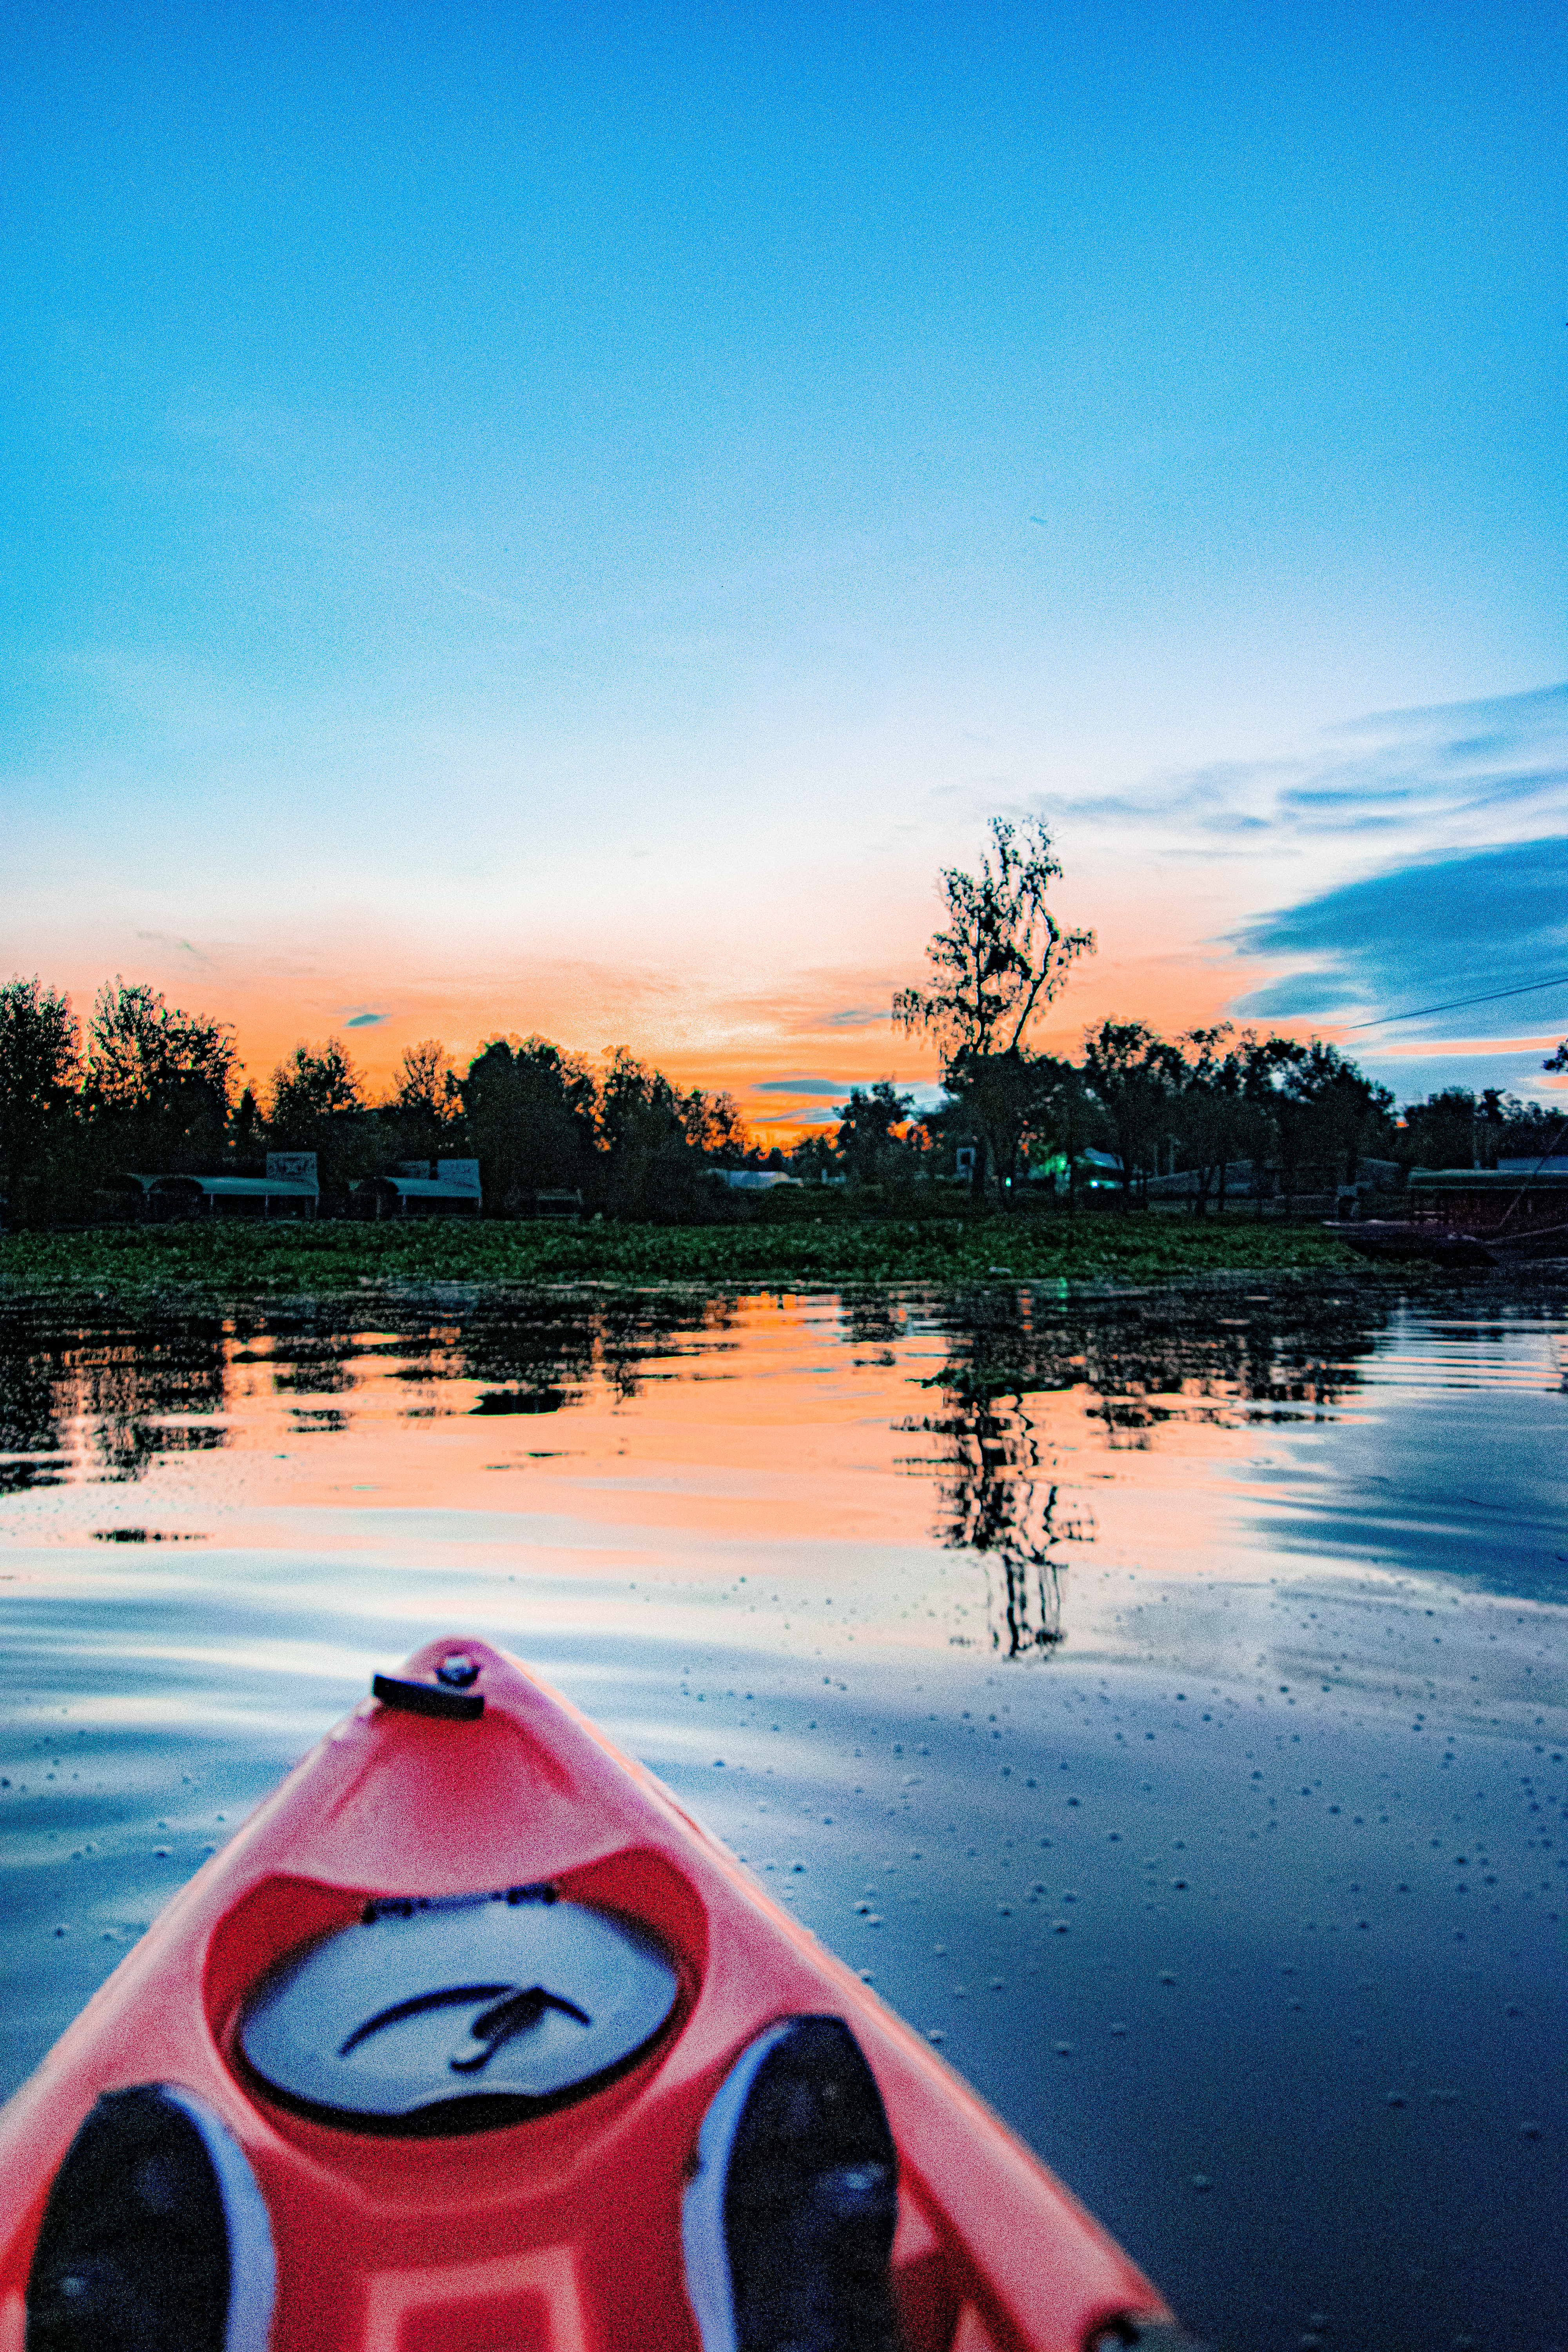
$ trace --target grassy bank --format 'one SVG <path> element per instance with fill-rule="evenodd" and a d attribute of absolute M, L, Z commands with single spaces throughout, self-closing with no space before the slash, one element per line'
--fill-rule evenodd
<path fill-rule="evenodd" d="M 895 1220 L 689 1227 L 508 1223 L 185 1225 L 8 1236 L 0 1241 L 0 1298 L 115 1297 L 185 1303 L 361 1293 L 368 1286 L 409 1293 L 445 1285 L 586 1286 L 800 1289 L 907 1282 L 959 1283 L 992 1279 L 1172 1279 L 1218 1272 L 1277 1273 L 1366 1268 L 1321 1224 L 1146 1214 L 943 1222 Z"/>

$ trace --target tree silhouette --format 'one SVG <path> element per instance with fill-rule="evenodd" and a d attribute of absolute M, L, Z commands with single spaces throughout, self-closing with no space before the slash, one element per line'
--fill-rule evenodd
<path fill-rule="evenodd" d="M 305 1043 L 299 1044 L 286 1062 L 276 1066 L 272 1074 L 270 1122 L 275 1131 L 284 1137 L 304 1139 L 323 1118 L 364 1108 L 362 1082 L 340 1038 L 329 1038 L 320 1053 L 314 1053 Z"/>
<path fill-rule="evenodd" d="M 78 1024 L 67 995 L 40 985 L 36 976 L 29 980 L 16 978 L 0 986 L 0 1192 L 14 1203 L 24 1188 L 38 1181 L 51 1130 L 68 1111 L 79 1068 Z"/>
<path fill-rule="evenodd" d="M 903 989 L 893 998 L 893 1022 L 906 1032 L 924 1031 L 935 1037 L 948 1068 L 964 1058 L 1020 1048 L 1031 1019 L 1061 991 L 1073 961 L 1095 949 L 1092 931 L 1063 929 L 1047 903 L 1049 887 L 1063 872 L 1043 822 L 1032 821 L 1021 831 L 1002 818 L 992 819 L 992 847 L 976 876 L 945 867 L 940 878 L 949 922 L 928 944 L 931 986 Z"/>

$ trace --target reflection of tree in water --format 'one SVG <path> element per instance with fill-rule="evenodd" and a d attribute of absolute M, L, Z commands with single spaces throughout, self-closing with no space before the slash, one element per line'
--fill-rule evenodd
<path fill-rule="evenodd" d="M 733 1318 L 730 1304 L 696 1297 L 637 1295 L 605 1297 L 521 1295 L 452 1304 L 429 1316 L 404 1305 L 394 1317 L 384 1303 L 328 1327 L 273 1318 L 258 1332 L 271 1331 L 269 1363 L 273 1388 L 284 1392 L 339 1395 L 359 1385 L 367 1366 L 392 1360 L 392 1377 L 414 1389 L 439 1391 L 444 1385 L 479 1383 L 480 1397 L 436 1404 L 436 1412 L 528 1414 L 554 1412 L 579 1403 L 597 1378 L 622 1402 L 636 1398 L 646 1380 L 679 1376 L 658 1369 L 658 1360 L 712 1351 L 708 1337 Z M 409 1405 L 409 1413 L 430 1418 L 430 1405 Z"/>
<path fill-rule="evenodd" d="M 1093 1540 L 1092 1523 L 1068 1503 L 1043 1465 L 1037 1432 L 1017 1385 L 989 1363 L 972 1360 L 942 1376 L 941 1383 L 952 1411 L 910 1425 L 944 1441 L 936 1466 L 939 1473 L 937 1530 L 945 1548 L 978 1553 L 986 1562 L 988 1614 L 992 1646 L 1013 1657 L 1056 1647 L 1065 1637 L 1061 1624 L 1063 1545 Z"/>
<path fill-rule="evenodd" d="M 492 1383 L 492 1396 L 515 1395 L 521 1410 L 531 1397 L 552 1401 L 545 1410 L 578 1402 L 595 1378 L 601 1378 L 620 1402 L 634 1400 L 648 1380 L 679 1378 L 679 1372 L 662 1368 L 665 1360 L 714 1353 L 710 1335 L 728 1328 L 735 1311 L 729 1302 L 689 1297 L 633 1294 L 598 1299 L 531 1297 L 472 1311 L 455 1332 L 445 1333 L 444 1376 Z"/>
<path fill-rule="evenodd" d="M 339 1334 L 323 1338 L 310 1337 L 297 1339 L 286 1351 L 279 1349 L 273 1355 L 271 1376 L 273 1387 L 281 1393 L 335 1395 L 350 1392 L 357 1383 L 356 1374 L 347 1358 L 353 1342 Z"/>
<path fill-rule="evenodd" d="M 938 1507 L 938 1528 L 944 1547 L 979 1553 L 987 1562 L 992 1645 L 1015 1657 L 1061 1643 L 1061 1544 L 1092 1539 L 1092 1531 L 1064 1507 L 1058 1485 L 1044 1475 L 1036 1429 L 1016 1391 L 995 1391 L 987 1380 L 972 1378 L 947 1390 L 955 1410 L 920 1425 L 945 1441 Z M 1000 1577 L 1000 1591 L 988 1573 L 994 1566 Z"/>
<path fill-rule="evenodd" d="M 844 1322 L 857 1364 L 871 1364 L 883 1369 L 895 1364 L 894 1346 L 906 1333 L 906 1312 L 901 1303 L 871 1294 L 861 1297 L 850 1296 L 844 1300 L 842 1309 Z"/>
<path fill-rule="evenodd" d="M 17 1492 L 35 1486 L 57 1483 L 64 1475 L 63 1465 L 50 1457 L 59 1450 L 62 1433 L 58 1406 L 58 1382 L 56 1366 L 42 1346 L 27 1345 L 5 1351 L 0 1361 L 0 1493 Z"/>
<path fill-rule="evenodd" d="M 683 1375 L 658 1368 L 663 1360 L 714 1355 L 728 1343 L 714 1344 L 711 1335 L 728 1330 L 736 1318 L 733 1301 L 696 1297 L 632 1296 L 608 1299 L 594 1309 L 594 1343 L 599 1372 L 623 1402 L 633 1400 L 648 1379 L 676 1380 Z"/>
<path fill-rule="evenodd" d="M 1071 1509 L 1044 1463 L 1027 1402 L 1032 1395 L 1087 1391 L 1086 1418 L 1102 1423 L 1110 1448 L 1149 1447 L 1170 1422 L 1236 1426 L 1263 1419 L 1324 1418 L 1353 1390 L 1390 1310 L 1383 1299 L 1290 1291 L 1265 1297 L 1163 1294 L 1110 1300 L 1040 1298 L 1026 1290 L 956 1301 L 947 1327 L 948 1366 L 936 1381 L 949 1410 L 907 1426 L 941 1440 L 941 1449 L 918 1465 L 939 1479 L 938 1530 L 945 1548 L 978 1552 L 1002 1580 L 988 1587 L 993 1645 L 1014 1658 L 1060 1643 L 1062 1546 L 1092 1540 L 1092 1526 Z"/>
<path fill-rule="evenodd" d="M 996 1394 L 1088 1391 L 1089 1415 L 1104 1422 L 1110 1443 L 1147 1443 L 1147 1434 L 1169 1421 L 1230 1425 L 1277 1416 L 1292 1420 L 1332 1411 L 1358 1383 L 1360 1363 L 1373 1353 L 1390 1310 L 1376 1296 L 1323 1296 L 1304 1287 L 1265 1297 L 1158 1293 L 1114 1299 L 987 1298 L 965 1314 L 962 1301 L 947 1332 L 950 1369 L 942 1385 L 984 1377 Z"/>
<path fill-rule="evenodd" d="M 732 1305 L 697 1297 L 643 1295 L 605 1299 L 533 1297 L 443 1306 L 438 1314 L 381 1301 L 246 1311 L 236 1318 L 106 1312 L 100 1323 L 63 1326 L 39 1307 L 15 1308 L 0 1316 L 0 1493 L 58 1482 L 73 1475 L 72 1456 L 83 1456 L 96 1479 L 137 1480 L 161 1457 L 228 1444 L 223 1414 L 253 1384 L 288 1402 L 294 1428 L 337 1435 L 351 1425 L 342 1403 L 375 1370 L 411 1385 L 410 1416 L 475 1411 L 553 1412 L 577 1403 L 597 1378 L 621 1401 L 635 1398 L 646 1379 L 679 1376 L 658 1360 L 713 1350 L 713 1337 L 733 1319 Z M 413 1394 L 440 1400 L 443 1384 L 481 1382 L 481 1398 L 414 1403 Z"/>
<path fill-rule="evenodd" d="M 209 1416 L 221 1411 L 225 1399 L 224 1333 L 216 1318 L 124 1319 L 109 1326 L 60 1328 L 35 1311 L 7 1315 L 0 1328 L 0 1452 L 22 1457 L 0 1465 L 0 1486 L 8 1490 L 57 1482 L 69 1475 L 68 1463 L 48 1457 L 69 1451 L 75 1430 L 82 1428 L 101 1478 L 134 1481 L 158 1456 L 222 1446 L 227 1433 Z"/>

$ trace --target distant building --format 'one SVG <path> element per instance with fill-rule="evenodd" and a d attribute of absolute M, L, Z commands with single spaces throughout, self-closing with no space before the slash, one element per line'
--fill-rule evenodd
<path fill-rule="evenodd" d="M 153 1214 L 153 1189 L 161 1180 L 157 1175 L 135 1171 L 120 1171 L 99 1189 L 97 1199 L 118 1218 L 145 1220 Z"/>
<path fill-rule="evenodd" d="M 803 1180 L 789 1174 L 769 1170 L 714 1168 L 706 1171 L 733 1189 L 753 1191 L 768 1190 L 783 1186 L 800 1186 Z"/>
<path fill-rule="evenodd" d="M 119 1216 L 147 1218 L 162 1226 L 186 1216 L 314 1216 L 320 1205 L 320 1186 L 315 1179 L 315 1152 L 267 1152 L 265 1176 L 162 1176 L 127 1168 L 99 1191 L 99 1199 Z"/>
<path fill-rule="evenodd" d="M 1121 1161 L 1117 1155 L 1085 1147 L 1069 1160 L 1068 1154 L 1058 1151 L 1029 1165 L 1025 1180 L 1031 1185 L 1051 1187 L 1058 1198 L 1066 1198 L 1073 1189 L 1073 1177 L 1076 1170 L 1078 1192 L 1087 1194 L 1104 1190 L 1121 1192 L 1122 1182 Z"/>
<path fill-rule="evenodd" d="M 1399 1190 L 1403 1177 L 1399 1162 L 1361 1157 L 1355 1183 L 1332 1186 L 1336 1202 L 1354 1203 L 1367 1194 Z M 1226 1200 L 1256 1199 L 1260 1187 L 1267 1198 L 1275 1177 L 1271 1164 L 1242 1158 L 1224 1163 Z M 1150 1201 L 1194 1198 L 1201 1190 L 1205 1172 L 1191 1167 L 1148 1178 L 1143 1187 Z M 1217 1201 L 1219 1187 L 1219 1163 L 1213 1163 L 1206 1171 L 1209 1181 L 1208 1197 Z"/>
<path fill-rule="evenodd" d="M 273 1152 L 267 1155 L 267 1174 L 261 1177 L 173 1173 L 153 1176 L 130 1174 L 121 1180 L 123 1186 L 140 1188 L 145 1213 L 161 1221 L 200 1215 L 295 1216 L 313 1220 L 320 1207 L 316 1154 L 312 1152 Z"/>
<path fill-rule="evenodd" d="M 362 1212 L 375 1217 L 409 1216 L 480 1215 L 482 1205 L 479 1163 L 475 1158 L 403 1161 L 393 1174 L 367 1179 L 356 1190 L 356 1201 Z"/>

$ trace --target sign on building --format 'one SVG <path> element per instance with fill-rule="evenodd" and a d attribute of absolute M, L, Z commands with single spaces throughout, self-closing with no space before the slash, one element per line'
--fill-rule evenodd
<path fill-rule="evenodd" d="M 318 1189 L 317 1155 L 313 1152 L 268 1152 L 267 1159 L 267 1178 L 270 1181 L 302 1184 L 313 1190 Z"/>

